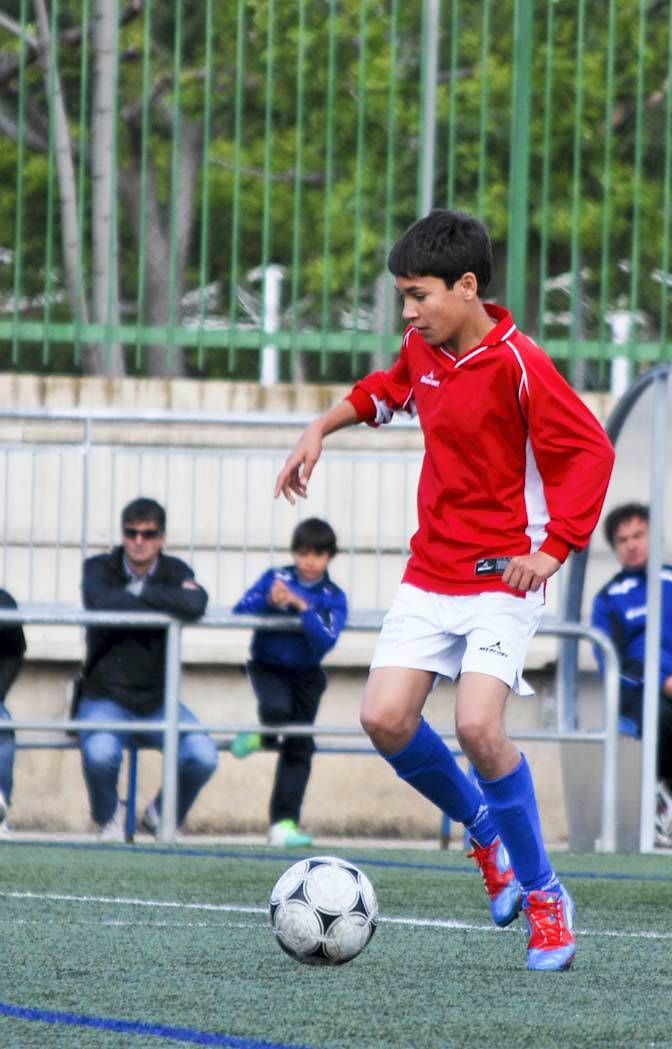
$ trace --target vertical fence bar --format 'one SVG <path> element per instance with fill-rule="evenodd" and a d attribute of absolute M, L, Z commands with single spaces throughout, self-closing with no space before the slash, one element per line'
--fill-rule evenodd
<path fill-rule="evenodd" d="M 299 292 L 301 276 L 301 239 L 303 164 L 303 138 L 305 65 L 305 43 L 306 31 L 305 20 L 306 4 L 305 0 L 299 0 L 298 10 L 299 14 L 297 55 L 295 144 L 295 165 L 293 219 L 291 291 L 291 325 L 290 372 L 293 381 L 296 381 L 297 344 L 299 301 Z"/>
<path fill-rule="evenodd" d="M 88 121 L 89 75 L 90 17 L 90 0 L 83 0 L 82 7 L 79 114 L 79 131 L 78 144 L 79 154 L 77 176 L 77 259 L 76 263 L 77 311 L 74 320 L 75 324 L 74 341 L 74 363 L 79 364 L 81 357 L 81 334 L 82 312 L 85 308 L 87 283 L 84 274 L 84 242 L 86 179 L 88 167 Z"/>
<path fill-rule="evenodd" d="M 140 145 L 140 207 L 138 219 L 139 234 L 138 245 L 138 280 L 136 329 L 135 368 L 140 369 L 142 362 L 142 351 L 141 330 L 144 323 L 146 279 L 146 255 L 148 200 L 148 157 L 150 86 L 151 82 L 152 10 L 152 0 L 146 0 L 144 8 L 143 31 L 142 88 Z"/>
<path fill-rule="evenodd" d="M 459 0 L 452 0 L 451 7 L 450 52 L 450 78 L 449 101 L 448 138 L 447 191 L 447 205 L 450 209 L 454 206 L 455 194 L 455 183 L 457 124 L 458 115 L 457 96 L 459 37 Z"/>
<path fill-rule="evenodd" d="M 334 165 L 334 110 L 336 75 L 336 0 L 329 0 L 329 6 L 327 52 L 327 82 L 325 128 L 325 176 L 323 250 L 323 273 L 321 311 L 321 328 L 320 373 L 324 376 L 327 371 L 327 335 L 330 322 L 331 306 L 331 248 Z"/>
<path fill-rule="evenodd" d="M 368 0 L 361 0 L 360 7 L 359 36 L 359 47 L 356 150 L 355 175 L 354 257 L 353 296 L 353 322 L 351 348 L 351 365 L 354 374 L 356 368 L 357 338 L 359 327 L 359 317 L 361 302 L 361 262 L 364 160 L 365 151 L 366 95 L 367 33 L 367 14 Z"/>
<path fill-rule="evenodd" d="M 571 285 L 570 359 L 573 379 L 577 382 L 577 344 L 583 333 L 583 312 L 581 241 L 580 233 L 581 213 L 582 140 L 583 132 L 584 72 L 585 21 L 585 0 L 579 0 L 577 16 L 576 69 L 573 154 L 570 261 Z"/>
<path fill-rule="evenodd" d="M 237 13 L 236 58 L 236 76 L 234 102 L 233 192 L 232 197 L 229 314 L 229 340 L 228 367 L 231 372 L 236 365 L 237 293 L 239 258 L 241 174 L 243 92 L 245 68 L 245 0 L 238 0 Z"/>
<path fill-rule="evenodd" d="M 177 826 L 178 765 L 180 736 L 178 731 L 180 700 L 181 667 L 180 658 L 181 636 L 181 623 L 174 621 L 167 627 L 165 674 L 165 696 L 163 716 L 165 721 L 163 752 L 163 773 L 159 840 L 165 844 L 174 841 Z"/>
<path fill-rule="evenodd" d="M 205 17 L 205 68 L 203 134 L 203 155 L 201 177 L 200 240 L 199 261 L 199 308 L 197 366 L 199 371 L 203 369 L 204 361 L 204 333 L 209 253 L 210 199 L 210 158 L 212 127 L 212 78 L 213 56 L 213 0 L 206 0 Z"/>
<path fill-rule="evenodd" d="M 47 364 L 50 356 L 50 327 L 53 285 L 53 245 L 55 200 L 54 173 L 55 163 L 54 159 L 56 118 L 55 110 L 57 61 L 56 38 L 58 22 L 58 0 L 54 0 L 51 11 L 50 26 L 45 33 L 46 41 L 46 57 L 47 65 L 49 128 L 48 132 L 47 217 L 45 264 L 45 287 L 44 291 L 42 363 Z"/>
<path fill-rule="evenodd" d="M 515 0 L 511 136 L 511 148 L 509 172 L 509 194 L 507 258 L 506 299 L 515 319 L 522 325 L 525 320 L 528 213 L 529 155 L 530 129 L 530 104 L 534 0 Z"/>
<path fill-rule="evenodd" d="M 388 134 L 387 139 L 385 189 L 385 218 L 384 251 L 386 259 L 393 242 L 393 223 L 397 136 L 396 112 L 397 102 L 398 0 L 391 0 L 390 19 L 390 40 L 387 115 Z M 386 336 L 392 334 L 393 326 L 393 310 L 392 283 L 389 273 L 385 271 L 383 281 L 382 321 L 381 328 L 380 355 L 384 354 L 386 349 Z M 423 125 L 427 120 L 434 130 L 436 122 L 436 73 L 433 77 L 434 88 L 431 94 L 431 110 L 429 102 L 425 98 Z M 432 203 L 433 172 L 429 187 L 425 186 L 423 190 L 423 215 L 431 209 Z M 429 198 L 425 208 L 425 193 Z M 432 155 L 435 148 L 432 144 Z"/>
<path fill-rule="evenodd" d="M 427 214 L 434 205 L 434 192 L 436 141 L 436 111 L 439 39 L 440 35 L 439 0 L 423 0 L 420 65 L 421 71 L 420 96 L 420 120 L 417 211 L 419 217 Z"/>
<path fill-rule="evenodd" d="M 17 169 L 15 225 L 13 291 L 13 303 L 12 363 L 17 364 L 19 355 L 19 329 L 22 289 L 23 234 L 24 198 L 25 137 L 26 133 L 25 116 L 26 76 L 26 48 L 27 0 L 21 0 L 20 11 L 19 66 L 19 75 L 18 79 L 19 89 L 17 123 Z"/>
<path fill-rule="evenodd" d="M 672 205 L 672 91 L 668 88 L 672 81 L 672 4 L 670 4 L 668 19 L 667 89 L 665 107 L 665 151 L 663 185 L 663 208 L 662 212 L 663 228 L 663 236 L 661 266 L 660 340 L 661 344 L 661 358 L 669 357 L 668 343 L 669 339 L 669 298 L 672 285 L 670 278 L 670 229 Z"/>
<path fill-rule="evenodd" d="M 640 812 L 640 852 L 647 852 L 653 848 L 656 801 L 655 797 L 660 685 L 660 654 L 662 611 L 662 583 L 661 574 L 664 544 L 665 456 L 658 451 L 665 447 L 666 440 L 669 373 L 661 371 L 652 384 L 652 395 L 650 495 L 650 530 L 647 572 L 647 599 L 644 674 L 642 743 L 642 766 Z"/>
<path fill-rule="evenodd" d="M 599 333 L 601 377 L 603 368 L 605 344 L 607 340 L 607 315 L 609 307 L 611 266 L 612 180 L 613 128 L 614 70 L 616 19 L 615 0 L 609 0 L 607 40 L 607 60 L 605 84 L 605 100 L 603 172 L 603 189 L 601 235 Z"/>
<path fill-rule="evenodd" d="M 171 171 L 169 250 L 168 299 L 168 363 L 169 369 L 173 367 L 175 351 L 175 330 L 178 314 L 177 238 L 179 225 L 178 217 L 181 167 L 180 163 L 181 141 L 181 96 L 182 21 L 183 9 L 182 0 L 177 0 L 175 7 L 174 47 L 173 60 L 173 89 Z"/>
<path fill-rule="evenodd" d="M 118 158 L 119 86 L 119 0 L 113 0 L 115 13 L 114 26 L 113 98 L 114 114 L 110 157 L 112 169 L 109 182 L 109 199 L 110 221 L 108 227 L 108 281 L 106 319 L 106 359 L 109 368 L 113 345 L 118 337 L 120 284 L 119 277 L 118 211 L 117 207 L 118 185 Z"/>
<path fill-rule="evenodd" d="M 540 298 L 538 325 L 539 339 L 543 343 L 545 335 L 546 283 L 548 276 L 549 214 L 553 105 L 554 20 L 555 5 L 551 0 L 547 0 L 546 23 L 546 43 L 542 145 L 542 167 L 540 213 L 540 274 L 539 278 Z M 560 645 L 569 644 L 567 638 Z"/>
<path fill-rule="evenodd" d="M 643 144 L 644 71 L 646 48 L 646 0 L 640 0 L 639 9 L 637 52 L 637 70 L 635 120 L 635 143 L 633 181 L 633 204 L 630 272 L 630 284 L 629 307 L 632 319 L 630 326 L 629 353 L 631 364 L 634 361 L 639 297 L 640 269 L 641 188 L 642 178 Z"/>
<path fill-rule="evenodd" d="M 479 115 L 478 177 L 477 186 L 477 215 L 484 220 L 485 216 L 487 148 L 489 117 L 489 67 L 490 31 L 490 12 L 491 0 L 483 0 L 480 64 L 481 75 Z"/>

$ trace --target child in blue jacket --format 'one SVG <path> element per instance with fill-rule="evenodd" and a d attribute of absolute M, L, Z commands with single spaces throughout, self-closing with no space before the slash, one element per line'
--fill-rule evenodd
<path fill-rule="evenodd" d="M 311 517 L 300 523 L 293 532 L 291 547 L 294 563 L 279 569 L 269 568 L 234 606 L 233 613 L 300 616 L 303 628 L 300 632 L 256 630 L 252 636 L 251 657 L 247 664 L 248 677 L 258 701 L 259 719 L 264 725 L 313 724 L 328 678 L 320 664 L 327 652 L 334 647 L 347 618 L 347 602 L 344 592 L 329 578 L 327 566 L 337 551 L 336 534 L 326 521 Z M 279 754 L 270 805 L 269 844 L 282 847 L 303 847 L 312 844 L 312 836 L 300 830 L 300 812 L 309 778 L 315 746 L 313 736 L 282 736 L 240 732 L 231 745 L 231 752 L 235 758 L 242 758 L 262 748 L 279 749 Z"/>

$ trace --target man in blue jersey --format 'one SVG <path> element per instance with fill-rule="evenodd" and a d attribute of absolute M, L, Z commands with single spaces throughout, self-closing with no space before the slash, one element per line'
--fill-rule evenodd
<path fill-rule="evenodd" d="M 317 518 L 310 518 L 300 523 L 293 532 L 291 547 L 294 563 L 279 569 L 269 568 L 234 606 L 233 613 L 300 616 L 303 628 L 300 632 L 255 630 L 251 645 L 251 658 L 247 665 L 248 676 L 258 701 L 259 719 L 264 725 L 312 724 L 316 717 L 321 697 L 326 687 L 327 677 L 320 663 L 336 642 L 348 616 L 346 596 L 328 576 L 327 566 L 337 551 L 336 535 L 328 523 Z M 300 829 L 300 811 L 310 775 L 314 743 L 313 736 L 289 735 L 278 738 L 276 734 L 241 733 L 232 741 L 231 752 L 235 758 L 242 758 L 262 748 L 280 750 L 270 804 L 269 844 L 281 847 L 303 847 L 312 844 L 312 836 Z"/>
<path fill-rule="evenodd" d="M 644 669 L 647 612 L 647 573 L 649 546 L 649 511 L 647 506 L 634 502 L 617 506 L 606 517 L 604 527 L 606 537 L 622 568 L 597 594 L 593 602 L 592 623 L 610 636 L 619 654 L 621 667 L 620 720 L 621 730 L 640 739 L 642 734 Z M 658 784 L 655 842 L 660 846 L 672 847 L 672 566 L 664 565 L 661 573 L 662 603 L 660 654 L 660 687 L 657 766 Z M 596 649 L 596 656 L 602 672 L 604 660 Z"/>

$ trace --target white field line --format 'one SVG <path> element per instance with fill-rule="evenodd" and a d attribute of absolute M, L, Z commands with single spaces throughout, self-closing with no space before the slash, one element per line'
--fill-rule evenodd
<path fill-rule="evenodd" d="M 195 910 L 218 913 L 251 914 L 267 916 L 268 908 L 235 904 L 193 903 L 178 901 L 120 897 L 68 895 L 64 894 L 9 891 L 0 891 L 0 898 L 93 904 L 186 910 Z M 516 931 L 514 927 L 499 929 L 491 924 L 478 924 L 449 919 L 423 919 L 399 916 L 380 916 L 381 923 L 420 928 L 431 928 L 451 930 L 496 933 Z M 623 931 L 619 930 L 576 929 L 577 935 L 595 937 L 672 940 L 672 932 L 660 932 L 652 930 Z M 108 922 L 105 924 L 125 924 L 120 921 Z M 202 926 L 207 923 L 194 923 Z M 140 923 L 127 922 L 131 925 Z"/>

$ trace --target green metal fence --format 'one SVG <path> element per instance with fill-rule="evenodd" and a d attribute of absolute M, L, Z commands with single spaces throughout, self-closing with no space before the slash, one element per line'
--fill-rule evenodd
<path fill-rule="evenodd" d="M 618 357 L 629 367 L 670 357 L 670 205 L 672 150 L 672 7 L 669 0 L 424 0 L 414 5 L 388 0 L 16 0 L 0 8 L 0 362 L 8 366 L 219 375 L 342 379 L 397 350 L 400 321 L 384 259 L 393 240 L 414 218 L 436 204 L 475 211 L 491 226 L 497 262 L 492 297 L 510 304 L 518 321 L 579 379 L 605 383 Z"/>

